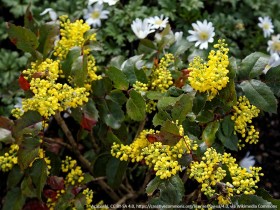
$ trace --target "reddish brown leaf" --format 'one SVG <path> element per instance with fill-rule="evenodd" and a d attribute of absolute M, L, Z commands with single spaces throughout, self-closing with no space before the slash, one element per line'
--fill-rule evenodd
<path fill-rule="evenodd" d="M 80 125 L 81 123 L 82 128 L 88 131 L 91 131 L 94 126 L 96 125 L 97 121 L 94 119 L 90 117 L 86 114 L 83 114 L 83 116 Z"/>
<path fill-rule="evenodd" d="M 0 117 L 0 127 L 8 130 L 11 130 L 13 125 L 13 121 L 5 117 L 1 116 Z"/>
<path fill-rule="evenodd" d="M 29 90 L 30 88 L 30 83 L 25 79 L 23 75 L 20 75 L 19 79 L 18 80 L 19 85 L 21 88 L 22 89 L 25 91 Z"/>
<path fill-rule="evenodd" d="M 24 205 L 23 210 L 49 210 L 49 209 L 46 204 L 38 200 L 30 200 Z"/>
<path fill-rule="evenodd" d="M 47 180 L 47 184 L 54 190 L 60 190 L 65 188 L 64 184 L 64 180 L 63 177 L 54 176 L 50 176 Z"/>
<path fill-rule="evenodd" d="M 47 189 L 43 190 L 43 193 L 46 198 L 48 198 L 52 199 L 52 201 L 58 200 L 57 199 L 57 192 L 54 190 L 50 189 Z"/>

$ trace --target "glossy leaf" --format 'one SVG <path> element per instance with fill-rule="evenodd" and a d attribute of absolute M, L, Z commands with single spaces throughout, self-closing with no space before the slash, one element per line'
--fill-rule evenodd
<path fill-rule="evenodd" d="M 8 192 L 5 199 L 2 210 L 22 210 L 23 204 L 24 206 L 25 200 L 26 199 L 23 195 L 20 189 L 21 188 L 15 187 L 17 188 L 14 188 L 9 191 Z"/>
<path fill-rule="evenodd" d="M 275 208 L 273 208 L 272 205 L 273 207 L 272 203 L 264 199 L 263 198 L 256 195 L 246 195 L 245 194 L 238 196 L 234 196 L 232 199 L 233 203 L 237 208 L 239 204 L 240 207 L 243 205 L 241 204 L 250 206 L 251 207 L 245 209 L 248 210 L 254 210 L 258 208 L 258 206 L 271 206 L 272 208 L 268 208 L 272 210 L 277 210 L 277 206 L 275 205 L 274 204 Z"/>
<path fill-rule="evenodd" d="M 157 176 L 155 178 L 150 181 L 146 187 L 146 192 L 148 196 L 152 196 L 152 195 L 158 188 L 161 183 L 165 181 L 161 179 Z"/>
<path fill-rule="evenodd" d="M 106 73 L 113 82 L 116 89 L 125 90 L 127 90 L 129 85 L 128 79 L 127 78 L 125 74 L 120 70 L 113 66 L 110 66 L 106 72 Z"/>
<path fill-rule="evenodd" d="M 66 57 L 62 63 L 62 67 L 63 73 L 66 77 L 66 79 L 69 75 L 70 76 L 72 68 L 73 63 L 78 59 L 81 54 L 81 48 L 79 47 L 74 47 L 70 49 Z"/>
<path fill-rule="evenodd" d="M 168 120 L 162 125 L 160 132 L 161 137 L 162 135 L 162 140 L 163 144 L 174 145 L 182 138 L 179 133 L 179 129 L 177 125 L 172 122 Z"/>
<path fill-rule="evenodd" d="M 270 69 L 265 76 L 266 82 L 265 80 L 266 85 L 268 85 L 276 96 L 279 97 L 280 97 L 280 66 L 276 66 L 278 67 L 272 68 Z"/>
<path fill-rule="evenodd" d="M 183 94 L 179 100 L 180 101 L 177 101 L 172 110 L 172 118 L 174 121 L 178 120 L 178 123 L 181 124 L 184 119 L 185 119 L 187 114 L 192 111 L 193 101 L 194 97 L 192 95 L 188 94 Z"/>
<path fill-rule="evenodd" d="M 25 176 L 22 182 L 21 183 L 21 193 L 26 197 L 31 197 L 29 198 L 36 197 L 36 194 L 35 189 L 32 184 L 32 181 L 30 176 Z"/>
<path fill-rule="evenodd" d="M 11 134 L 11 131 L 3 128 L 0 128 L 0 142 L 4 142 L 2 143 L 8 144 L 14 142 L 14 140 Z"/>
<path fill-rule="evenodd" d="M 180 100 L 180 97 L 163 97 L 158 101 L 157 106 L 159 109 L 163 109 L 169 106 L 173 106 L 177 103 L 176 102 Z"/>
<path fill-rule="evenodd" d="M 257 60 L 249 74 L 249 77 L 250 79 L 255 78 L 263 73 L 263 71 L 267 65 L 269 61 L 269 56 L 265 55 L 265 57 L 263 54 L 263 57 L 261 57 Z"/>
<path fill-rule="evenodd" d="M 32 136 L 27 136 L 25 135 L 19 149 L 18 154 L 18 163 L 21 169 L 23 170 L 29 167 L 29 166 L 34 160 L 38 155 L 40 144 L 39 140 L 41 139 L 37 136 L 36 137 Z"/>
<path fill-rule="evenodd" d="M 9 38 L 13 44 L 15 44 L 17 48 L 23 51 L 33 54 L 35 53 L 35 48 L 36 50 L 39 45 L 39 43 L 36 36 L 33 32 L 26 28 L 19 26 L 17 26 L 11 23 L 8 23 L 8 32 Z"/>
<path fill-rule="evenodd" d="M 48 170 L 47 165 L 44 159 L 39 159 L 33 162 L 31 170 L 30 175 L 31 177 L 35 187 L 36 187 L 37 197 L 41 199 L 41 194 L 46 183 L 47 177 L 47 172 Z"/>
<path fill-rule="evenodd" d="M 120 160 L 115 158 L 111 158 L 108 162 L 106 168 L 106 175 L 108 180 L 108 184 L 113 188 L 115 189 L 118 188 L 122 181 L 124 174 L 125 174 L 128 163 L 129 162 L 124 161 L 120 161 Z"/>
<path fill-rule="evenodd" d="M 23 171 L 21 171 L 19 166 L 17 165 L 15 165 L 9 173 L 9 175 L 7 181 L 7 185 L 8 189 L 11 189 L 16 187 L 22 179 L 24 175 Z"/>
<path fill-rule="evenodd" d="M 219 127 L 219 122 L 217 121 L 212 122 L 208 123 L 206 127 L 203 131 L 202 135 L 202 139 L 206 144 L 209 147 L 214 143 L 215 139 L 216 132 L 218 131 Z"/>
<path fill-rule="evenodd" d="M 130 118 L 136 121 L 140 121 L 144 120 L 146 115 L 145 114 L 146 106 L 145 101 L 141 95 L 137 92 L 135 90 L 131 90 L 130 93 L 130 97 L 127 102 L 126 105 L 127 113 Z"/>
<path fill-rule="evenodd" d="M 160 109 L 158 112 L 158 113 L 155 114 L 153 118 L 153 124 L 155 127 L 159 125 L 163 125 L 164 124 L 166 120 L 172 120 L 171 116 L 165 111 Z"/>
<path fill-rule="evenodd" d="M 254 105 L 260 109 L 264 111 L 273 113 L 277 113 L 277 101 L 273 93 L 269 87 L 264 83 L 258 80 L 251 79 L 253 80 L 247 80 L 242 82 L 240 85 L 245 94 L 245 96 L 249 99 L 250 103 Z"/>
<path fill-rule="evenodd" d="M 58 24 L 50 23 L 45 23 L 47 24 L 43 24 L 39 29 L 39 34 L 40 34 L 39 38 L 39 42 L 38 51 L 42 53 L 44 58 L 48 58 L 47 57 L 53 48 L 54 47 L 54 43 L 58 36 L 59 32 L 59 28 Z"/>

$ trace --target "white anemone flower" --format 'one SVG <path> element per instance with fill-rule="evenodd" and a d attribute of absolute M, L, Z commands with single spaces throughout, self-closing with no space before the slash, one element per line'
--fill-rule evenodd
<path fill-rule="evenodd" d="M 280 55 L 279 57 L 278 53 L 273 53 L 271 56 L 267 65 L 263 71 L 264 74 L 266 74 L 269 69 L 275 67 L 279 66 L 280 64 Z"/>
<path fill-rule="evenodd" d="M 88 5 L 92 5 L 92 4 L 97 2 L 99 4 L 107 3 L 111 6 L 116 4 L 119 0 L 89 0 L 88 3 Z"/>
<path fill-rule="evenodd" d="M 258 18 L 260 22 L 259 21 L 258 25 L 263 31 L 264 35 L 265 38 L 270 36 L 270 34 L 274 32 L 274 28 L 273 30 L 274 27 L 270 18 L 270 17 L 267 16 L 263 18 L 261 17 Z"/>
<path fill-rule="evenodd" d="M 239 165 L 243 168 L 247 168 L 245 169 L 249 172 L 251 172 L 250 169 L 250 167 L 254 166 L 255 163 L 254 156 L 249 156 L 250 154 L 248 151 L 245 156 L 239 163 Z"/>
<path fill-rule="evenodd" d="M 152 26 L 152 29 L 161 29 L 165 28 L 168 22 L 168 17 L 164 18 L 164 16 L 162 13 L 160 17 L 156 16 L 148 18 L 148 24 L 149 22 Z"/>
<path fill-rule="evenodd" d="M 278 36 L 272 36 L 272 39 L 268 41 L 268 46 L 267 51 L 270 52 L 271 55 L 275 53 L 276 53 L 280 54 L 280 34 L 276 35 Z"/>
<path fill-rule="evenodd" d="M 101 25 L 101 19 L 107 19 L 108 17 L 109 11 L 105 10 L 101 10 L 103 9 L 103 5 L 101 4 L 95 4 L 94 7 L 88 6 L 88 9 L 86 9 L 82 12 L 84 12 L 84 18 L 88 24 L 93 26 L 94 27 L 100 27 Z"/>
<path fill-rule="evenodd" d="M 39 14 L 42 16 L 46 14 L 49 14 L 50 18 L 52 21 L 56 21 L 58 17 L 57 13 L 51 8 L 47 8 L 41 13 Z"/>
<path fill-rule="evenodd" d="M 204 22 L 198 21 L 197 22 L 192 24 L 192 26 L 194 30 L 190 30 L 188 31 L 191 35 L 187 37 L 187 40 L 191 42 L 196 42 L 195 44 L 196 48 L 198 45 L 200 49 L 207 49 L 208 47 L 208 42 L 212 43 L 214 40 L 213 38 L 215 34 L 213 24 L 212 26 L 212 22 L 209 22 L 208 24 L 207 20 L 202 21 Z"/>
<path fill-rule="evenodd" d="M 149 24 L 147 19 L 142 20 L 138 18 L 136 18 L 131 25 L 131 27 L 136 36 L 140 39 L 143 39 L 147 37 L 147 35 L 155 31 L 156 30 L 153 30 L 151 25 Z"/>

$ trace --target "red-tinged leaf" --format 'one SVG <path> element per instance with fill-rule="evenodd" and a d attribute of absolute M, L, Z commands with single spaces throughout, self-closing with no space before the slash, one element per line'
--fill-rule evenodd
<path fill-rule="evenodd" d="M 65 188 L 64 184 L 64 180 L 63 177 L 53 176 L 49 177 L 47 180 L 47 184 L 54 190 L 60 190 Z"/>
<path fill-rule="evenodd" d="M 38 200 L 30 200 L 24 205 L 23 210 L 49 210 L 49 209 L 45 203 Z"/>
<path fill-rule="evenodd" d="M 72 194 L 76 196 L 83 188 L 81 187 L 74 187 L 71 191 Z"/>
<path fill-rule="evenodd" d="M 13 122 L 13 121 L 5 117 L 1 116 L 0 117 L 0 128 L 5 128 L 3 129 L 11 130 L 14 123 Z"/>
<path fill-rule="evenodd" d="M 30 88 L 30 83 L 25 79 L 23 75 L 20 75 L 19 79 L 18 80 L 19 85 L 21 88 L 22 89 L 25 91 L 29 90 Z"/>
<path fill-rule="evenodd" d="M 146 136 L 147 140 L 151 143 L 158 142 L 162 142 L 163 140 L 163 135 L 159 134 L 147 134 Z"/>
<path fill-rule="evenodd" d="M 85 114 L 84 113 L 81 121 L 81 124 L 82 128 L 88 131 L 91 131 L 94 126 L 96 125 L 97 121 L 89 116 L 90 115 Z"/>
<path fill-rule="evenodd" d="M 49 189 L 45 189 L 44 191 L 43 189 L 43 193 L 45 197 L 45 198 L 49 198 L 52 199 L 53 202 L 57 200 L 56 196 L 57 198 L 57 192 L 55 190 Z"/>

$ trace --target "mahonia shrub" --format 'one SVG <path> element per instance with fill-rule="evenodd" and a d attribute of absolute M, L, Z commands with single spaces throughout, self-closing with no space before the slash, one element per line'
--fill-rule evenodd
<path fill-rule="evenodd" d="M 196 205 L 195 208 L 213 208 L 216 204 L 223 208 L 227 205 L 254 204 L 266 205 L 276 210 L 276 201 L 264 190 L 257 187 L 264 174 L 262 168 L 257 166 L 244 167 L 240 162 L 240 150 L 245 151 L 249 145 L 257 144 L 261 132 L 253 120 L 263 113 L 276 113 L 279 94 L 279 67 L 273 67 L 264 75 L 264 70 L 268 64 L 268 57 L 261 53 L 252 53 L 241 61 L 234 58 L 230 48 L 232 44 L 230 39 L 213 39 L 213 44 L 209 45 L 210 50 L 196 50 L 194 45 L 183 37 L 179 37 L 162 16 L 158 26 L 150 29 L 148 38 L 141 38 L 134 50 L 134 56 L 127 58 L 121 55 L 112 58 L 110 62 L 99 66 L 97 61 L 98 53 L 104 55 L 106 47 L 102 50 L 102 41 L 98 35 L 106 32 L 93 29 L 82 19 L 70 19 L 67 15 L 60 16 L 58 20 L 45 23 L 35 21 L 28 7 L 23 28 L 7 22 L 7 30 L 11 41 L 18 49 L 30 54 L 28 64 L 19 74 L 18 82 L 22 92 L 21 104 L 12 109 L 10 118 L 0 116 L 0 164 L 3 192 L 2 209 L 38 209 L 88 209 L 135 208 L 138 203 L 160 208 L 164 205 Z M 150 21 L 158 19 L 154 17 Z"/>

